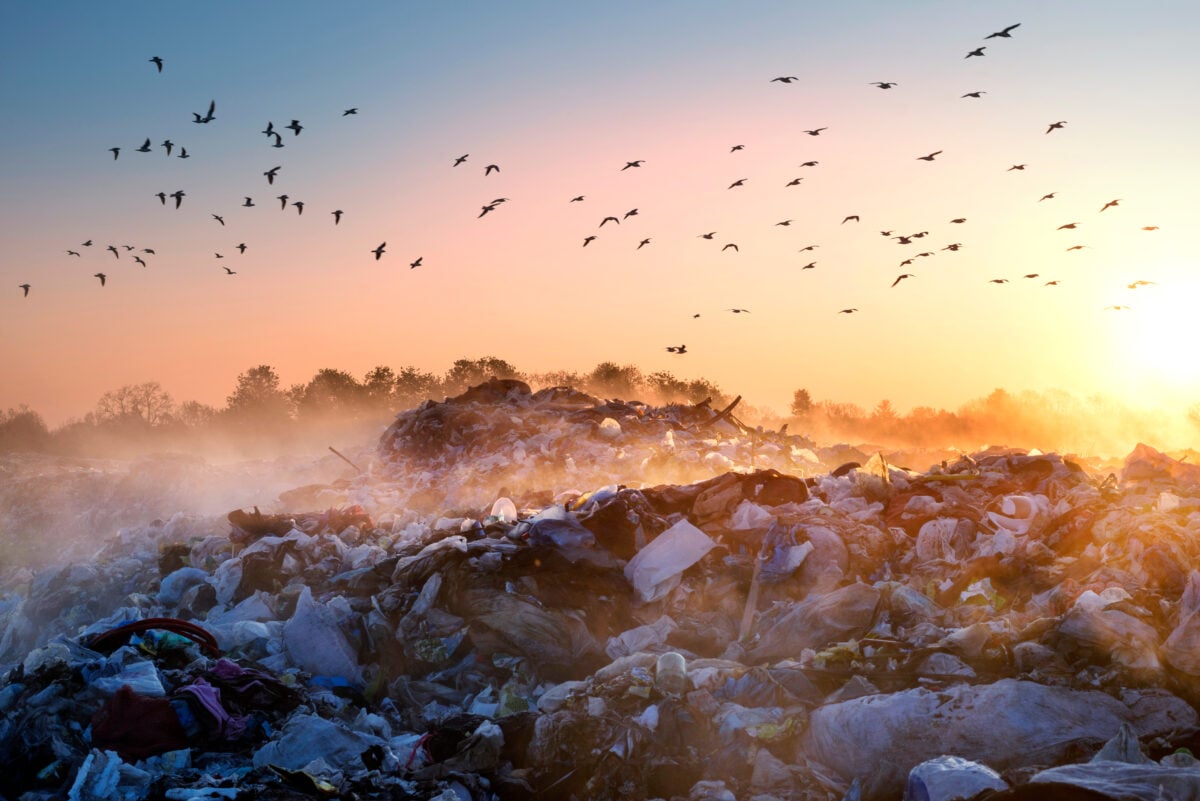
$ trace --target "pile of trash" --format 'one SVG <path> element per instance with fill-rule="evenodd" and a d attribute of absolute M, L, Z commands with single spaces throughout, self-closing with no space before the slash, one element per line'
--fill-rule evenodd
<path fill-rule="evenodd" d="M 804 476 L 773 467 L 724 472 L 694 482 L 599 486 L 534 503 L 537 493 L 497 497 L 466 510 L 461 499 L 431 514 L 350 506 L 299 515 L 236 509 L 223 520 L 185 515 L 122 531 L 91 560 L 18 575 L 0 587 L 0 797 L 3 801 L 197 799 L 637 799 L 835 801 L 1071 798 L 1116 799 L 1200 798 L 1200 535 L 1200 470 L 1139 445 L 1118 475 L 1095 476 L 1061 455 L 988 451 L 917 471 L 895 467 L 878 454 L 856 466 Z M 468 433 L 468 404 L 432 404 L 401 416 L 382 442 L 387 459 L 421 459 L 433 490 L 451 494 L 489 437 L 519 438 L 529 458 L 578 453 L 591 460 L 597 447 L 561 402 L 517 393 L 567 443 L 544 439 L 519 416 L 501 436 L 504 398 L 480 400 L 479 447 Z M 689 454 L 703 451 L 700 435 L 650 410 L 608 417 L 622 428 L 671 431 Z M 397 455 L 396 447 L 422 442 L 426 453 Z M 635 443 L 628 443 L 626 467 L 639 465 Z"/>

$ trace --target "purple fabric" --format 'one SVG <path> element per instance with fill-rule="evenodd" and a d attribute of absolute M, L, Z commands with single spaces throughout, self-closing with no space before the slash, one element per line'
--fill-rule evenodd
<path fill-rule="evenodd" d="M 201 678 L 197 678 L 193 683 L 181 688 L 177 695 L 188 694 L 212 723 L 206 728 L 227 741 L 239 740 L 244 734 L 249 721 L 247 717 L 230 715 L 222 705 L 220 690 Z"/>

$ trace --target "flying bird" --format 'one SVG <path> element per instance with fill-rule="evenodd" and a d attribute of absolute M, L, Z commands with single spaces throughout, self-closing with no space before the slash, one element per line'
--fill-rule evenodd
<path fill-rule="evenodd" d="M 108 150 L 113 153 L 114 160 L 118 159 L 121 148 L 119 147 L 113 147 Z"/>
<path fill-rule="evenodd" d="M 156 255 L 156 251 L 154 249 L 148 248 L 144 248 L 143 247 L 142 252 L 151 255 Z"/>
<path fill-rule="evenodd" d="M 414 269 L 417 267 L 421 266 L 423 261 L 423 257 L 418 257 L 416 260 L 410 263 L 410 269 Z"/>
<path fill-rule="evenodd" d="M 597 238 L 595 235 L 590 235 L 584 238 L 583 247 L 585 247 Z"/>
<path fill-rule="evenodd" d="M 625 213 L 621 219 L 626 219 L 632 216 L 638 216 L 638 208 L 633 208 Z"/>
<path fill-rule="evenodd" d="M 744 186 L 744 184 L 747 179 L 743 178 L 744 179 L 739 179 L 732 183 L 727 189 L 732 189 L 732 188 Z"/>
<path fill-rule="evenodd" d="M 784 186 L 786 187 L 801 185 L 800 184 L 803 179 L 799 177 L 793 179 Z"/>
<path fill-rule="evenodd" d="M 707 240 L 711 240 L 714 238 L 716 231 L 715 231 L 699 235 L 698 238 L 703 238 Z"/>
<path fill-rule="evenodd" d="M 178 190 L 169 196 L 175 199 L 175 208 L 178 209 L 180 208 L 182 200 L 186 193 L 182 190 Z"/>
<path fill-rule="evenodd" d="M 990 279 L 989 283 L 999 284 L 1008 283 L 1008 279 Z"/>
<path fill-rule="evenodd" d="M 241 254 L 245 254 L 244 253 L 247 247 L 246 243 L 241 243 L 236 245 L 236 249 L 238 249 Z"/>
<path fill-rule="evenodd" d="M 953 243 L 943 248 L 942 250 L 946 250 L 956 252 L 963 247 L 962 243 Z"/>
<path fill-rule="evenodd" d="M 781 76 L 773 78 L 768 82 L 780 82 L 788 84 L 799 79 L 795 76 Z"/>
<path fill-rule="evenodd" d="M 294 136 L 298 136 L 303 129 L 304 128 L 297 119 L 292 119 L 289 125 L 284 127 L 288 129 L 293 130 Z"/>
<path fill-rule="evenodd" d="M 722 252 L 727 249 L 731 248 L 735 250 L 735 252 L 740 252 L 739 247 L 734 243 L 728 243 L 722 247 Z"/>
<path fill-rule="evenodd" d="M 576 196 L 572 198 L 569 202 L 580 202 L 584 201 L 585 197 L 586 196 L 580 195 L 582 196 Z"/>
<path fill-rule="evenodd" d="M 1085 245 L 1074 245 L 1066 249 L 1067 252 L 1081 250 L 1090 246 Z"/>
<path fill-rule="evenodd" d="M 678 346 L 669 346 L 665 349 L 669 352 L 680 354 L 686 353 L 686 345 L 682 345 Z"/>
<path fill-rule="evenodd" d="M 800 268 L 802 270 L 806 270 L 815 269 L 818 262 L 814 261 L 805 265 Z"/>
<path fill-rule="evenodd" d="M 651 242 L 651 238 L 642 239 L 636 249 L 640 249 Z"/>
<path fill-rule="evenodd" d="M 1023 275 L 1023 278 L 1028 279 L 1035 279 L 1039 277 L 1039 273 L 1034 273 L 1030 274 L 1027 274 Z"/>
<path fill-rule="evenodd" d="M 734 152 L 739 151 L 744 149 L 744 145 L 740 145 L 731 146 L 730 153 Z"/>
<path fill-rule="evenodd" d="M 856 312 L 859 310 L 856 308 L 846 308 L 848 309 L 843 309 L 838 312 L 840 314 L 851 314 Z"/>
<path fill-rule="evenodd" d="M 898 266 L 903 267 L 913 264 L 915 258 L 909 258 L 902 261 Z"/>
<path fill-rule="evenodd" d="M 133 251 L 135 248 L 135 246 L 127 245 L 122 245 L 122 247 L 126 249 L 128 251 Z"/>
<path fill-rule="evenodd" d="M 159 192 L 154 195 L 160 199 L 160 203 L 165 206 L 167 196 L 165 192 Z"/>
<path fill-rule="evenodd" d="M 951 220 L 950 219 L 950 223 L 955 224 L 961 224 L 966 222 L 968 218 L 956 218 Z"/>
<path fill-rule="evenodd" d="M 731 308 L 727 310 L 735 314 L 742 313 L 750 313 L 750 311 L 746 309 L 742 308 Z"/>
<path fill-rule="evenodd" d="M 100 272 L 93 275 L 100 280 L 100 284 L 102 287 L 105 286 L 107 276 L 104 273 Z"/>
<path fill-rule="evenodd" d="M 287 194 L 282 194 L 284 195 L 277 196 L 276 200 L 277 199 L 281 201 L 281 210 L 286 210 L 286 208 L 289 197 Z"/>
<path fill-rule="evenodd" d="M 330 213 L 335 217 L 335 225 L 339 224 L 341 216 L 344 212 L 341 210 L 336 210 Z"/>
<path fill-rule="evenodd" d="M 1022 171 L 1026 168 L 1027 164 L 1017 164 L 1010 167 L 1007 171 L 1011 171 L 1018 170 Z"/>
<path fill-rule="evenodd" d="M 485 176 L 489 175 L 494 171 L 499 173 L 500 169 L 497 164 L 490 164 L 485 167 Z"/>
<path fill-rule="evenodd" d="M 164 147 L 166 151 L 166 155 L 169 157 L 171 155 L 171 151 L 175 144 L 168 139 L 163 142 L 160 146 Z"/>
<path fill-rule="evenodd" d="M 223 226 L 225 226 L 225 222 L 222 216 L 215 214 L 211 214 L 211 217 L 218 222 Z"/>
<path fill-rule="evenodd" d="M 1056 129 L 1060 129 L 1067 124 L 1067 121 L 1059 121 L 1050 124 L 1045 133 L 1048 134 L 1052 131 Z"/>
<path fill-rule="evenodd" d="M 186 147 L 181 146 L 179 151 L 178 158 L 184 159 L 191 157 L 187 152 Z"/>
<path fill-rule="evenodd" d="M 775 223 L 775 226 L 790 226 L 794 220 L 790 219 Z"/>
<path fill-rule="evenodd" d="M 1079 223 L 1077 222 L 1071 222 L 1073 223 L 1065 224 L 1060 226 L 1055 230 L 1064 230 L 1062 229 L 1074 230 Z"/>
<path fill-rule="evenodd" d="M 298 215 L 302 215 L 305 203 L 302 201 L 296 201 L 291 204 L 296 207 L 298 211 Z"/>
<path fill-rule="evenodd" d="M 163 69 L 163 58 L 157 56 L 149 58 L 148 61 L 153 63 L 156 65 L 158 73 L 161 73 Z"/>
<path fill-rule="evenodd" d="M 1155 225 L 1149 226 L 1143 226 L 1140 230 L 1149 231 L 1154 231 L 1159 230 L 1159 226 Z"/>
<path fill-rule="evenodd" d="M 72 250 L 68 250 L 65 252 L 69 255 L 78 256 L 76 257 L 81 257 L 81 254 L 79 252 Z"/>
<path fill-rule="evenodd" d="M 821 127 L 821 128 L 809 130 L 804 130 L 803 132 L 811 136 L 818 136 L 823 131 L 828 129 L 828 127 Z"/>
<path fill-rule="evenodd" d="M 1052 280 L 1044 283 L 1044 286 L 1058 286 L 1060 282 L 1058 281 L 1060 280 Z"/>
<path fill-rule="evenodd" d="M 194 119 L 193 123 L 209 123 L 215 118 L 214 114 L 215 110 L 215 100 L 211 101 L 205 116 L 201 116 L 199 113 L 193 112 Z"/>
<path fill-rule="evenodd" d="M 843 224 L 848 221 L 852 220 L 857 222 L 861 221 L 860 220 L 858 215 L 849 215 L 844 218 L 841 224 Z"/>
<path fill-rule="evenodd" d="M 452 166 L 456 167 L 467 160 L 470 154 L 465 154 L 453 160 L 455 161 Z"/>
<path fill-rule="evenodd" d="M 798 166 L 803 167 L 811 167 L 819 165 L 819 161 L 807 161 Z"/>
<path fill-rule="evenodd" d="M 27 297 L 29 293 L 31 286 L 29 283 L 19 284 L 18 286 L 23 289 L 23 297 Z"/>
<path fill-rule="evenodd" d="M 1047 199 L 1052 199 L 1056 196 L 1056 192 L 1052 192 L 1040 197 L 1038 203 Z"/>
<path fill-rule="evenodd" d="M 969 92 L 961 96 L 961 98 L 980 98 L 982 94 L 986 94 L 986 91 L 976 91 L 972 92 Z"/>
<path fill-rule="evenodd" d="M 1138 287 L 1150 285 L 1154 285 L 1157 283 L 1153 281 L 1141 280 L 1137 280 L 1127 285 L 1127 289 L 1137 289 Z"/>
<path fill-rule="evenodd" d="M 1108 208 L 1118 206 L 1120 199 L 1115 199 L 1110 201 L 1104 205 L 1100 211 L 1102 212 Z"/>
<path fill-rule="evenodd" d="M 872 82 L 868 85 L 873 85 L 886 90 L 899 84 L 896 82 L 884 82 L 881 81 L 877 82 Z"/>
<path fill-rule="evenodd" d="M 981 46 L 969 52 L 964 58 L 967 58 L 975 56 L 981 57 L 985 55 L 983 51 L 987 48 L 985 46 Z"/>
<path fill-rule="evenodd" d="M 357 115 L 358 111 L 357 107 L 347 109 L 342 112 L 342 116 Z"/>
<path fill-rule="evenodd" d="M 619 171 L 623 171 L 630 168 L 640 168 L 644 162 L 644 158 L 639 160 L 626 162 L 626 165 Z"/>
<path fill-rule="evenodd" d="M 992 33 L 984 38 L 987 39 L 999 37 L 1004 38 L 1011 38 L 1011 31 L 1020 26 L 1020 22 L 1016 24 L 1011 25 L 997 32 Z"/>
<path fill-rule="evenodd" d="M 135 255 L 133 258 L 135 262 L 139 264 L 143 267 L 147 266 L 146 262 L 141 258 Z"/>
<path fill-rule="evenodd" d="M 267 177 L 269 185 L 273 185 L 273 182 L 278 172 L 281 168 L 281 166 L 275 166 L 262 174 Z"/>
<path fill-rule="evenodd" d="M 498 204 L 492 203 L 481 207 L 481 212 L 477 218 L 481 218 L 490 212 L 495 210 Z"/>
<path fill-rule="evenodd" d="M 899 284 L 902 280 L 916 276 L 913 274 L 905 273 L 898 276 L 891 285 L 893 288 Z"/>
<path fill-rule="evenodd" d="M 917 160 L 934 161 L 936 156 L 944 152 L 940 150 L 931 153 L 925 156 L 917 157 Z"/>
<path fill-rule="evenodd" d="M 614 223 L 620 224 L 620 220 L 614 216 L 606 216 L 602 221 L 598 227 L 602 227 L 606 222 L 611 221 L 616 222 Z"/>
<path fill-rule="evenodd" d="M 799 249 L 798 253 L 799 252 L 811 251 L 819 247 L 819 245 L 811 244 Z"/>
<path fill-rule="evenodd" d="M 230 268 L 226 266 L 222 265 L 222 269 L 224 269 L 227 275 L 235 275 L 236 273 L 235 271 Z"/>
<path fill-rule="evenodd" d="M 88 247 L 94 246 L 93 245 L 93 241 L 90 239 L 81 244 L 81 246 Z"/>
<path fill-rule="evenodd" d="M 151 141 L 149 137 L 147 137 L 144 142 L 143 145 L 136 149 L 137 152 L 141 152 L 146 153 L 151 152 Z"/>
<path fill-rule="evenodd" d="M 277 132 L 272 134 L 275 138 L 275 142 L 271 146 L 275 148 L 282 148 L 286 146 L 283 143 L 282 136 Z"/>
<path fill-rule="evenodd" d="M 386 240 L 380 244 L 377 248 L 372 251 L 375 255 L 375 260 L 378 261 L 381 257 L 385 251 Z"/>
<path fill-rule="evenodd" d="M 114 257 L 115 258 L 119 259 L 119 252 L 115 246 L 110 245 L 105 249 L 113 253 Z"/>

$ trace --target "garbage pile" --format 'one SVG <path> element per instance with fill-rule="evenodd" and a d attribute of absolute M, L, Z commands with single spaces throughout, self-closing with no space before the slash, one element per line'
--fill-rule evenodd
<path fill-rule="evenodd" d="M 1117 476 L 1098 477 L 1059 455 L 1009 452 L 963 456 L 921 472 L 894 467 L 878 454 L 859 466 L 805 477 L 774 468 L 724 472 L 699 482 L 600 487 L 536 504 L 495 496 L 470 511 L 380 516 L 358 505 L 294 515 L 236 509 L 223 520 L 182 515 L 119 533 L 92 560 L 26 574 L 0 589 L 0 796 L 4 801 L 190 799 L 651 799 L 795 801 L 1070 797 L 1100 799 L 1200 799 L 1200 684 L 1200 470 L 1140 445 Z M 438 443 L 432 455 L 448 466 L 429 481 L 449 494 L 470 466 L 473 440 Z M 435 421 L 434 405 L 401 417 L 383 442 L 389 449 Z M 524 429 L 525 454 L 564 453 Z M 649 412 L 618 424 L 679 430 Z M 444 421 L 472 409 L 438 410 Z M 559 432 L 574 430 L 559 409 Z"/>

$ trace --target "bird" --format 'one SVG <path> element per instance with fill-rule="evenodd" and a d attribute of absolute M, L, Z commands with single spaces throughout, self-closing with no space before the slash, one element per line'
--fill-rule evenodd
<path fill-rule="evenodd" d="M 1016 24 L 1011 25 L 997 32 L 992 33 L 984 38 L 987 39 L 999 37 L 1004 38 L 1011 38 L 1011 31 L 1020 26 L 1020 22 Z"/>
<path fill-rule="evenodd" d="M 1027 164 L 1017 164 L 1010 167 L 1007 171 L 1019 170 L 1022 171 L 1026 168 Z"/>
<path fill-rule="evenodd" d="M 744 184 L 747 179 L 743 178 L 744 179 L 739 179 L 732 183 L 727 189 L 732 189 L 732 188 L 744 186 Z"/>
<path fill-rule="evenodd" d="M 569 202 L 581 202 L 585 200 L 585 196 L 581 195 L 580 196 L 576 196 L 572 198 Z"/>
<path fill-rule="evenodd" d="M 1075 245 L 1066 249 L 1067 252 L 1076 251 L 1089 247 L 1085 245 Z"/>
<path fill-rule="evenodd" d="M 740 252 L 739 247 L 734 243 L 728 243 L 722 247 L 722 252 L 730 248 L 734 249 L 736 252 Z"/>
<path fill-rule="evenodd" d="M 109 245 L 106 249 L 114 254 L 114 258 L 119 259 L 119 252 L 114 245 Z"/>
<path fill-rule="evenodd" d="M 254 207 L 255 205 L 250 196 L 244 196 L 244 203 L 241 205 L 244 207 Z"/>
<path fill-rule="evenodd" d="M 969 52 L 964 58 L 967 58 L 975 56 L 981 57 L 985 55 L 983 51 L 987 48 L 985 46 L 981 46 Z"/>
<path fill-rule="evenodd" d="M 790 226 L 794 220 L 788 219 L 775 223 L 775 226 Z"/>
<path fill-rule="evenodd" d="M 936 156 L 944 152 L 940 150 L 931 153 L 925 156 L 917 157 L 917 160 L 934 161 Z"/>
<path fill-rule="evenodd" d="M 861 221 L 860 220 L 858 215 L 849 215 L 844 218 L 841 224 L 843 224 L 848 221 L 852 220 L 857 222 Z"/>
<path fill-rule="evenodd" d="M 802 270 L 806 270 L 815 269 L 818 262 L 814 261 L 805 265 L 800 268 Z"/>
<path fill-rule="evenodd" d="M 215 100 L 210 101 L 210 105 L 205 115 L 201 116 L 199 113 L 193 112 L 194 119 L 193 123 L 208 123 L 215 119 L 214 113 L 215 111 Z"/>
<path fill-rule="evenodd" d="M 160 199 L 160 203 L 165 206 L 167 196 L 165 192 L 159 192 L 154 195 Z"/>
<path fill-rule="evenodd" d="M 828 129 L 828 127 L 821 127 L 821 128 L 809 130 L 804 130 L 803 132 L 811 136 L 818 136 L 823 131 Z"/>
<path fill-rule="evenodd" d="M 247 249 L 247 245 L 244 243 L 239 243 L 236 247 L 242 255 L 245 251 Z"/>
<path fill-rule="evenodd" d="M 81 257 L 81 254 L 79 252 L 72 250 L 68 250 L 65 252 L 69 255 L 78 256 L 76 257 Z"/>
<path fill-rule="evenodd" d="M 164 147 L 166 151 L 166 155 L 169 157 L 171 155 L 171 151 L 175 144 L 168 139 L 163 142 L 160 146 Z"/>
<path fill-rule="evenodd" d="M 289 125 L 284 127 L 288 129 L 293 130 L 295 136 L 298 136 L 303 129 L 303 127 L 297 119 L 292 119 Z"/>
<path fill-rule="evenodd" d="M 711 240 L 714 238 L 716 231 L 715 231 L 699 235 L 698 238 L 703 238 L 707 240 Z"/>
<path fill-rule="evenodd" d="M 1035 279 L 1039 277 L 1039 273 L 1030 273 L 1032 274 L 1027 274 L 1023 275 L 1023 278 L 1030 279 Z"/>
<path fill-rule="evenodd" d="M 595 235 L 590 235 L 584 238 L 583 247 L 585 247 L 597 238 Z"/>
<path fill-rule="evenodd" d="M 606 216 L 602 221 L 598 227 L 602 227 L 606 222 L 611 221 L 616 222 L 614 223 L 620 224 L 620 220 L 616 217 L 612 216 Z"/>
<path fill-rule="evenodd" d="M 953 243 L 943 248 L 942 250 L 946 250 L 956 252 L 963 247 L 962 243 Z"/>
<path fill-rule="evenodd" d="M 156 255 L 156 251 L 154 249 L 148 248 L 144 248 L 143 247 L 142 252 L 151 255 Z"/>
<path fill-rule="evenodd" d="M 911 265 L 914 261 L 914 258 L 909 258 L 902 261 L 898 266 L 902 267 Z"/>
<path fill-rule="evenodd" d="M 282 148 L 286 145 L 283 144 L 282 136 L 277 132 L 272 134 L 275 138 L 275 142 L 271 146 L 275 148 Z"/>
<path fill-rule="evenodd" d="M 296 201 L 291 204 L 296 207 L 298 211 L 298 215 L 302 215 L 304 206 L 305 205 L 303 201 Z"/>
<path fill-rule="evenodd" d="M 380 244 L 377 248 L 372 251 L 375 255 L 375 260 L 378 261 L 381 257 L 385 251 L 386 240 Z"/>
<path fill-rule="evenodd" d="M 749 309 L 739 308 L 731 308 L 727 310 L 735 314 L 744 313 L 750 313 Z"/>
<path fill-rule="evenodd" d="M 1120 199 L 1115 199 L 1110 201 L 1103 206 L 1100 211 L 1102 212 L 1111 207 L 1115 207 L 1119 205 Z"/>
<path fill-rule="evenodd" d="M 281 201 L 281 210 L 286 210 L 286 208 L 289 197 L 287 194 L 282 194 L 284 195 L 277 196 L 276 200 L 277 199 Z"/>
<path fill-rule="evenodd" d="M 23 291 L 23 297 L 27 297 L 30 291 L 31 285 L 27 283 L 18 285 Z"/>
<path fill-rule="evenodd" d="M 638 159 L 640 160 L 631 161 L 627 162 L 625 166 L 621 168 L 620 172 L 630 168 L 640 168 L 644 162 L 644 159 Z"/>
<path fill-rule="evenodd" d="M 1154 231 L 1159 230 L 1159 226 L 1155 225 L 1149 226 L 1143 226 L 1140 230 L 1149 231 Z"/>
<path fill-rule="evenodd" d="M 859 310 L 856 308 L 846 308 L 848 309 L 843 309 L 838 312 L 840 314 L 851 314 L 856 312 Z"/>
<path fill-rule="evenodd" d="M 961 98 L 980 98 L 982 94 L 986 94 L 986 91 L 972 91 L 974 92 L 969 92 L 961 96 Z"/>
<path fill-rule="evenodd" d="M 799 249 L 798 253 L 801 252 L 811 251 L 819 247 L 819 245 L 811 244 Z"/>
<path fill-rule="evenodd" d="M 1077 222 L 1070 223 L 1059 226 L 1056 230 L 1064 230 L 1062 229 L 1074 230 L 1079 223 Z"/>
<path fill-rule="evenodd" d="M 113 159 L 116 160 L 119 158 L 119 153 L 121 149 L 120 147 L 113 147 L 108 150 L 113 153 Z"/>
<path fill-rule="evenodd" d="M 876 82 L 872 82 L 868 85 L 873 85 L 886 90 L 899 84 L 896 82 L 887 82 L 880 81 Z"/>
<path fill-rule="evenodd" d="M 156 56 L 149 58 L 148 61 L 156 65 L 158 73 L 161 73 L 163 69 L 163 58 Z"/>
<path fill-rule="evenodd" d="M 1058 281 L 1060 280 L 1052 280 L 1044 283 L 1044 286 L 1058 286 L 1060 282 Z"/>
<path fill-rule="evenodd" d="M 418 257 L 416 260 L 410 263 L 410 269 L 414 269 L 417 267 L 422 265 L 423 257 Z"/>
<path fill-rule="evenodd" d="M 144 142 L 143 145 L 136 149 L 137 152 L 141 152 L 146 153 L 151 152 L 151 141 L 149 137 L 147 137 Z"/>
<path fill-rule="evenodd" d="M 1067 121 L 1060 121 L 1051 123 L 1045 132 L 1047 134 L 1056 129 L 1060 129 L 1067 124 Z"/>
<path fill-rule="evenodd" d="M 903 245 L 908 245 L 912 243 L 911 235 L 909 236 L 898 235 L 890 238 L 896 239 L 898 244 Z"/>
<path fill-rule="evenodd" d="M 134 261 L 144 267 L 148 266 L 147 265 L 145 261 L 139 257 L 138 256 L 134 256 Z"/>
<path fill-rule="evenodd" d="M 789 84 L 794 81 L 798 80 L 797 76 L 781 76 L 773 78 L 768 82 L 779 82 Z"/>
<path fill-rule="evenodd" d="M 175 199 L 175 208 L 179 209 L 181 205 L 182 199 L 185 195 L 185 192 L 182 190 L 178 190 L 170 195 Z"/>
<path fill-rule="evenodd" d="M 281 166 L 275 166 L 262 174 L 267 177 L 269 185 L 273 185 L 273 182 L 278 172 L 281 168 Z"/>
<path fill-rule="evenodd" d="M 222 265 L 222 269 L 224 269 L 227 275 L 235 275 L 236 273 L 235 271 L 230 268 L 226 266 Z"/>
<path fill-rule="evenodd" d="M 339 224 L 341 216 L 344 212 L 341 210 L 336 210 L 331 213 L 335 220 L 335 225 Z"/>
<path fill-rule="evenodd" d="M 937 255 L 932 252 L 927 251 L 925 252 L 918 253 L 912 258 L 927 257 L 931 257 Z M 960 246 L 956 245 L 952 245 L 945 249 L 953 249 L 955 250 Z"/>
<path fill-rule="evenodd" d="M 696 319 L 701 317 L 701 315 L 700 313 L 696 313 L 692 315 L 693 319 Z"/>
<path fill-rule="evenodd" d="M 81 244 L 81 246 L 88 247 L 94 246 L 93 245 L 93 241 L 90 239 Z"/>
<path fill-rule="evenodd" d="M 638 216 L 638 208 L 633 208 L 625 213 L 621 219 L 627 219 L 632 216 Z"/>
<path fill-rule="evenodd" d="M 222 216 L 215 214 L 211 214 L 211 217 L 218 222 L 223 226 L 225 226 L 225 222 Z"/>
<path fill-rule="evenodd" d="M 1127 285 L 1127 289 L 1136 289 L 1141 286 L 1153 285 L 1157 283 L 1153 281 L 1143 280 L 1137 280 Z"/>
<path fill-rule="evenodd" d="M 1056 192 L 1052 192 L 1040 197 L 1038 203 L 1047 199 L 1052 199 L 1056 196 Z"/>
<path fill-rule="evenodd" d="M 803 178 L 798 177 L 793 179 L 784 186 L 786 187 L 801 185 L 800 184 Z"/>
<path fill-rule="evenodd" d="M 106 280 L 107 277 L 105 273 L 99 272 L 92 277 L 97 277 L 100 281 L 101 287 L 105 286 Z"/>
<path fill-rule="evenodd" d="M 819 165 L 819 161 L 807 161 L 798 166 L 803 167 L 811 167 Z"/>
<path fill-rule="evenodd" d="M 122 247 L 126 249 L 128 251 L 133 251 L 135 248 L 135 246 L 127 245 L 122 245 Z"/>
<path fill-rule="evenodd" d="M 1008 283 L 1008 279 L 989 279 L 989 283 L 999 284 Z"/>
<path fill-rule="evenodd" d="M 950 219 L 950 223 L 955 224 L 961 224 L 966 222 L 968 218 L 956 218 L 951 220 Z"/>
<path fill-rule="evenodd" d="M 916 276 L 913 274 L 905 273 L 898 276 L 891 285 L 893 288 L 897 285 L 903 280 L 909 278 Z"/>
<path fill-rule="evenodd" d="M 641 240 L 636 249 L 640 249 L 651 242 L 651 238 L 646 238 Z"/>
<path fill-rule="evenodd" d="M 269 121 L 267 127 L 261 133 L 267 136 L 271 136 L 275 134 L 274 126 L 273 121 Z"/>
<path fill-rule="evenodd" d="M 497 204 L 488 204 L 481 207 L 481 212 L 478 216 L 479 219 L 497 208 Z"/>
<path fill-rule="evenodd" d="M 186 147 L 181 146 L 179 151 L 178 158 L 184 159 L 191 157 L 187 152 Z"/>
<path fill-rule="evenodd" d="M 485 176 L 490 175 L 493 171 L 497 172 L 501 171 L 497 164 L 490 164 L 485 167 Z"/>
<path fill-rule="evenodd" d="M 730 153 L 734 152 L 739 151 L 744 149 L 744 145 L 740 145 L 731 146 Z"/>
<path fill-rule="evenodd" d="M 358 111 L 358 107 L 355 107 L 344 110 L 342 113 L 342 116 L 357 115 Z"/>
<path fill-rule="evenodd" d="M 1106 307 L 1102 310 L 1114 310 L 1118 311 L 1125 310 L 1131 310 L 1130 306 L 1120 305 L 1111 305 Z"/>
<path fill-rule="evenodd" d="M 686 353 L 686 345 L 682 345 L 678 346 L 670 346 L 666 347 L 666 351 L 678 354 L 682 354 Z"/>
<path fill-rule="evenodd" d="M 468 158 L 470 154 L 464 154 L 461 156 L 456 158 L 452 166 L 456 167 L 465 162 Z"/>

